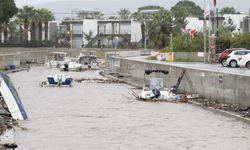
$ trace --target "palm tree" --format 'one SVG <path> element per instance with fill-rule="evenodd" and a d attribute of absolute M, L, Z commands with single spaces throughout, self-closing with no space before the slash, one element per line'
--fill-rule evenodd
<path fill-rule="evenodd" d="M 92 38 L 93 36 L 93 31 L 91 30 L 90 29 L 88 33 L 83 32 L 85 38 L 89 43 Z"/>
<path fill-rule="evenodd" d="M 22 37 L 20 34 L 19 29 L 20 31 L 19 25 L 19 23 L 16 17 L 15 20 L 13 20 L 8 23 L 8 27 L 9 41 L 11 43 L 20 43 L 20 37 Z"/>
<path fill-rule="evenodd" d="M 0 45 L 2 42 L 2 23 L 0 23 Z"/>
<path fill-rule="evenodd" d="M 37 22 L 38 22 L 40 18 L 39 19 L 39 15 L 36 9 L 34 9 L 31 17 L 31 30 L 30 28 L 31 34 L 31 41 L 34 42 L 38 40 L 37 35 L 38 35 L 37 30 Z"/>
<path fill-rule="evenodd" d="M 8 39 L 8 23 L 4 23 L 3 26 L 4 42 L 5 43 L 7 43 Z"/>
<path fill-rule="evenodd" d="M 18 31 L 17 35 L 19 36 L 17 41 L 22 42 L 23 42 L 24 29 L 23 28 L 23 22 L 20 18 L 16 17 L 14 21 L 14 23 L 18 26 L 17 29 L 18 29 L 17 33 Z"/>
<path fill-rule="evenodd" d="M 45 36 L 45 40 L 48 40 L 48 22 L 54 20 L 54 16 L 52 12 L 46 9 L 42 8 L 43 9 L 38 9 L 37 11 L 37 15 L 39 19 L 38 20 L 39 37 L 39 41 L 42 41 L 42 34 L 43 32 L 42 33 L 43 29 L 42 24 L 44 23 Z"/>
<path fill-rule="evenodd" d="M 173 18 L 170 12 L 167 10 L 161 9 L 163 10 L 158 11 L 157 13 L 153 15 L 152 21 L 149 22 L 148 28 L 149 28 L 148 30 L 151 41 L 153 41 L 154 45 L 160 49 L 166 47 L 167 43 L 169 40 L 168 38 L 169 36 L 172 32 L 173 21 L 172 18 Z"/>
<path fill-rule="evenodd" d="M 131 17 L 132 18 L 134 19 L 141 24 L 141 29 L 142 37 L 141 41 L 143 42 L 145 41 L 148 23 L 149 23 L 151 19 L 152 21 L 153 14 L 162 9 L 165 9 L 162 7 L 158 6 L 154 6 L 148 5 L 150 6 L 146 6 L 138 8 L 138 11 L 132 14 Z"/>
<path fill-rule="evenodd" d="M 130 11 L 127 9 L 122 9 L 117 13 L 119 14 L 119 18 L 122 19 L 126 20 L 130 18 Z"/>
<path fill-rule="evenodd" d="M 17 16 L 24 24 L 24 42 L 28 42 L 28 33 L 31 20 L 31 19 L 34 14 L 33 15 L 34 11 L 34 7 L 27 6 L 23 6 L 22 10 L 21 8 Z"/>

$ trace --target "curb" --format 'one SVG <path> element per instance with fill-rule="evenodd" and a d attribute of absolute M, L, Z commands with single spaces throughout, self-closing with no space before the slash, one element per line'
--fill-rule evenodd
<path fill-rule="evenodd" d="M 216 109 L 212 107 L 203 106 L 203 105 L 197 102 L 192 101 L 194 102 L 188 104 L 190 104 L 196 106 L 197 106 L 206 110 L 208 110 L 213 112 L 217 114 L 223 115 L 224 116 L 233 118 L 239 121 L 241 121 L 250 125 L 250 118 L 246 118 L 239 115 L 231 112 L 218 109 Z"/>

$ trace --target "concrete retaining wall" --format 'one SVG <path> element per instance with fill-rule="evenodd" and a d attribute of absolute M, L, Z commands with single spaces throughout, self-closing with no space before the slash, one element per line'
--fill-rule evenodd
<path fill-rule="evenodd" d="M 69 57 L 76 57 L 81 53 L 85 53 L 89 51 L 95 51 L 98 58 L 104 58 L 107 51 L 113 51 L 115 50 L 109 49 L 78 49 L 58 48 L 0 48 L 0 70 L 1 70 L 9 66 L 10 65 L 15 64 L 16 61 L 23 62 L 29 61 L 32 60 L 37 60 L 38 63 L 43 63 L 47 60 L 45 59 L 51 59 L 51 52 L 67 52 Z M 121 50 L 117 50 L 115 51 L 120 51 Z"/>
<path fill-rule="evenodd" d="M 120 67 L 121 72 L 125 77 L 128 80 L 135 84 L 142 85 L 144 73 L 144 69 L 162 69 L 169 70 L 169 75 L 165 75 L 157 74 L 157 76 L 163 77 L 165 86 L 169 87 L 177 82 L 177 80 L 180 75 L 182 70 L 185 69 L 186 73 L 181 83 L 179 88 L 179 92 L 188 94 L 198 94 L 202 97 L 206 99 L 214 100 L 219 102 L 228 104 L 233 105 L 238 105 L 241 107 L 246 107 L 250 105 L 250 77 L 237 75 L 226 74 L 214 72 L 204 71 L 171 66 L 166 64 L 166 65 L 136 61 L 134 60 L 122 59 L 120 62 L 121 66 Z M 151 75 L 156 77 L 156 74 Z"/>
<path fill-rule="evenodd" d="M 175 52 L 174 55 L 174 59 L 177 61 L 181 61 L 188 62 L 186 61 L 195 62 L 202 62 L 204 61 L 204 57 L 202 57 L 198 56 L 198 53 L 200 52 Z"/>

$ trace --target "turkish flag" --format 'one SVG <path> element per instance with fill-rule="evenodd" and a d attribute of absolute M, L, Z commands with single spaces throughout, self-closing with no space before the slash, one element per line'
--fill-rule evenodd
<path fill-rule="evenodd" d="M 214 7 L 216 7 L 216 0 L 214 0 Z"/>

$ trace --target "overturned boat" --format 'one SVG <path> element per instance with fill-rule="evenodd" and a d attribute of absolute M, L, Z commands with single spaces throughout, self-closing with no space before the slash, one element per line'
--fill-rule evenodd
<path fill-rule="evenodd" d="M 24 120 L 28 119 L 27 115 L 21 101 L 15 88 L 10 79 L 7 75 L 3 74 L 0 74 L 0 96 L 1 104 L 6 106 L 7 107 L 6 110 L 8 110 L 11 115 L 13 119 L 18 120 Z"/>
<path fill-rule="evenodd" d="M 180 99 L 180 95 L 174 93 L 169 89 L 164 87 L 163 80 L 163 78 L 151 77 L 149 80 L 149 84 L 150 85 L 146 86 L 146 76 L 151 74 L 152 73 L 161 73 L 165 75 L 167 75 L 169 72 L 165 70 L 145 70 L 144 77 L 143 85 L 143 89 L 142 90 L 138 96 L 139 99 L 142 100 L 157 100 L 172 101 L 176 101 Z"/>
<path fill-rule="evenodd" d="M 61 74 L 62 75 L 49 76 L 47 77 L 48 83 L 50 86 L 72 86 L 72 84 L 73 78 L 72 78 L 69 76 L 68 76 Z"/>

